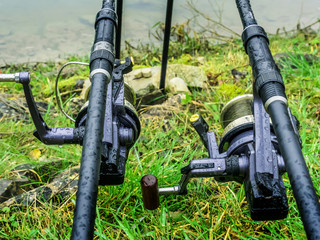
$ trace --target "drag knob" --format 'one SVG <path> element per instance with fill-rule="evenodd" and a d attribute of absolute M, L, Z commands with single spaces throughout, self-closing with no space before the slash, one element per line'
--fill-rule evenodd
<path fill-rule="evenodd" d="M 158 183 L 157 178 L 153 175 L 146 175 L 144 176 L 143 176 L 140 182 L 142 191 L 142 195 L 144 204 L 144 207 L 149 210 L 154 210 L 159 207 L 160 204 L 159 197 Z"/>

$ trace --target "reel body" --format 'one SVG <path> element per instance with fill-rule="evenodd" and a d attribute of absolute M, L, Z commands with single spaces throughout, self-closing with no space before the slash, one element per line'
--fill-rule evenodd
<path fill-rule="evenodd" d="M 285 171 L 285 165 L 279 150 L 278 144 L 269 116 L 265 111 L 263 104 L 255 90 L 253 95 L 246 95 L 240 96 L 230 101 L 223 109 L 221 115 L 221 122 L 225 129 L 219 146 L 218 147 L 214 133 L 208 131 L 208 125 L 200 115 L 193 115 L 190 120 L 192 125 L 199 135 L 203 143 L 208 150 L 209 158 L 192 160 L 187 166 L 181 169 L 182 176 L 179 185 L 172 187 L 158 188 L 157 184 L 148 184 L 151 182 L 157 183 L 157 180 L 151 180 L 150 174 L 142 178 L 141 183 L 145 207 L 149 209 L 155 209 L 160 201 L 148 201 L 154 197 L 155 188 L 158 195 L 183 194 L 187 194 L 187 185 L 191 178 L 206 177 L 213 177 L 219 182 L 236 181 L 244 184 L 247 199 L 251 214 L 252 220 L 269 220 L 282 219 L 286 217 L 288 212 L 288 205 L 285 187 L 281 176 Z M 297 125 L 297 121 L 292 121 L 292 125 Z M 295 119 L 292 115 L 291 119 Z"/>
<path fill-rule="evenodd" d="M 100 174 L 99 185 L 118 185 L 124 182 L 125 166 L 129 151 L 137 139 L 140 133 L 140 122 L 134 107 L 135 103 L 135 94 L 131 87 L 124 82 L 123 75 L 131 71 L 132 69 L 132 64 L 131 59 L 129 56 L 124 64 L 120 64 L 120 61 L 116 61 L 112 77 L 107 89 L 106 109 L 105 114 L 105 120 L 103 132 L 101 159 Z M 76 128 L 84 127 L 86 123 L 88 108 L 88 100 L 77 116 L 75 123 Z M 88 93 L 86 101 L 90 93 Z"/>
<path fill-rule="evenodd" d="M 265 111 L 260 99 L 251 95 L 242 95 L 228 102 L 223 109 L 221 115 L 221 121 L 224 128 L 225 129 L 219 147 L 220 152 L 226 151 L 228 157 L 236 155 L 245 156 L 247 162 L 246 167 L 242 171 L 243 181 L 252 219 L 257 220 L 266 220 L 281 219 L 286 217 L 288 212 L 288 204 L 284 184 L 281 176 L 285 171 L 284 162 L 280 154 L 278 145 L 269 116 Z M 215 179 L 222 181 L 219 177 Z"/>

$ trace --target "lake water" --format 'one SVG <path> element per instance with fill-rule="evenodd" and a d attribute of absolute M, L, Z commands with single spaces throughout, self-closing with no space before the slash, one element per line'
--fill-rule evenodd
<path fill-rule="evenodd" d="M 93 25 L 96 13 L 101 9 L 101 0 L 0 0 L 0 66 L 6 63 L 33 62 L 57 59 L 76 54 L 81 55 L 89 54 L 94 35 Z M 265 28 L 267 32 L 273 33 L 279 28 L 293 29 L 299 21 L 302 27 L 310 24 L 320 17 L 320 0 L 282 0 L 278 1 L 260 0 L 252 0 L 251 3 L 258 23 Z M 154 24 L 165 19 L 166 0 L 124 0 L 124 19 L 122 39 L 147 42 L 152 41 L 149 37 L 149 31 Z M 198 9 L 214 19 L 221 17 L 221 22 L 236 32 L 241 34 L 242 28 L 234 0 L 190 0 L 196 5 Z M 194 15 L 187 6 L 186 0 L 175 0 L 174 4 L 173 23 L 183 23 Z M 190 22 L 190 27 L 196 27 L 196 22 Z"/>

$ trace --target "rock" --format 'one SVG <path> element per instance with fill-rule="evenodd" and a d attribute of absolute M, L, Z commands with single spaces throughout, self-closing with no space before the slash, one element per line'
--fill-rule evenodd
<path fill-rule="evenodd" d="M 82 89 L 84 85 L 85 79 L 79 79 L 79 81 L 78 79 L 73 87 L 73 90 L 80 89 Z"/>
<path fill-rule="evenodd" d="M 78 181 L 78 175 L 80 166 L 76 166 L 66 170 L 61 173 L 54 178 L 51 183 L 39 187 L 27 192 L 23 193 L 11 198 L 0 204 L 0 209 L 6 207 L 13 205 L 30 205 L 37 200 L 38 201 L 46 202 L 52 199 L 53 203 L 59 204 L 63 201 L 67 200 L 71 196 L 77 191 Z"/>
<path fill-rule="evenodd" d="M 169 91 L 173 93 L 190 93 L 190 92 L 187 85 L 183 79 L 177 77 L 170 79 L 168 86 Z"/>
<path fill-rule="evenodd" d="M 134 79 L 140 79 L 143 75 L 141 70 L 139 68 L 138 70 L 134 72 Z"/>
<path fill-rule="evenodd" d="M 151 119 L 149 118 L 154 119 L 155 117 L 159 117 L 163 119 L 167 119 L 171 117 L 172 115 L 173 114 L 182 110 L 181 99 L 185 98 L 185 94 L 181 93 L 173 96 L 169 98 L 164 102 L 161 104 L 151 106 L 147 108 L 145 112 L 141 115 L 141 119 L 146 120 Z"/>
<path fill-rule="evenodd" d="M 151 83 L 149 83 L 149 84 L 142 88 L 137 91 L 135 91 L 137 98 L 143 97 L 151 93 L 156 90 L 155 86 Z"/>
<path fill-rule="evenodd" d="M 124 75 L 124 79 L 133 89 L 137 94 L 141 96 L 151 92 L 155 90 L 155 89 L 159 89 L 161 72 L 161 67 L 150 67 L 152 68 L 140 69 L 136 69 L 129 73 Z M 177 77 L 182 79 L 186 83 L 188 87 L 195 88 L 201 88 L 205 87 L 207 81 L 207 77 L 205 73 L 201 68 L 194 66 L 185 65 L 177 64 L 168 65 L 166 76 L 166 86 L 168 86 L 171 79 Z M 142 73 L 142 77 L 140 77 L 141 71 Z"/>
<path fill-rule="evenodd" d="M 9 179 L 21 179 L 26 178 L 31 180 L 40 181 L 39 176 L 39 175 L 36 170 L 37 167 L 35 165 L 28 163 L 26 164 L 21 164 L 16 167 L 13 169 L 7 174 Z"/>
<path fill-rule="evenodd" d="M 24 97 L 17 96 L 9 97 L 5 94 L 0 94 L 0 120 L 4 120 L 23 121 L 27 121 L 31 118 L 26 101 Z M 48 104 L 44 102 L 36 102 L 36 104 L 41 115 L 43 115 L 47 112 L 48 108 Z M 52 107 L 50 110 L 51 114 L 55 114 L 55 111 Z"/>
<path fill-rule="evenodd" d="M 1 203 L 9 199 L 10 198 L 22 193 L 30 190 L 33 188 L 31 184 L 29 183 L 31 182 L 29 179 L 25 178 L 23 179 L 16 179 L 12 180 L 6 179 L 0 179 L 0 203 Z"/>
<path fill-rule="evenodd" d="M 149 92 L 144 92 L 144 94 L 137 94 L 137 101 L 140 106 L 143 105 L 149 105 L 160 104 L 166 100 L 167 99 L 165 95 L 158 89 L 156 90 L 154 90 L 148 93 Z M 141 90 L 140 93 L 142 92 Z"/>
<path fill-rule="evenodd" d="M 249 74 L 247 73 L 249 72 L 245 71 L 242 72 L 235 69 L 232 69 L 231 72 L 235 80 L 240 81 L 238 80 L 243 79 Z"/>
<path fill-rule="evenodd" d="M 145 78 L 142 74 L 142 69 L 135 69 L 129 73 L 124 75 L 124 81 L 135 91 L 137 95 L 141 95 L 149 93 L 154 90 L 158 88 L 154 83 L 153 77 L 159 70 L 160 72 L 160 67 L 150 67 L 152 68 L 147 68 L 152 71 L 151 72 L 152 77 Z"/>
<path fill-rule="evenodd" d="M 201 68 L 195 66 L 176 64 L 172 64 L 174 65 L 168 65 L 168 67 L 166 77 L 166 84 L 167 86 L 169 80 L 175 77 L 178 77 L 184 80 L 188 86 L 188 87 L 197 88 L 204 88 L 207 81 L 207 77 L 205 73 Z M 155 79 L 157 87 L 158 85 L 159 87 L 160 79 L 160 74 L 159 77 Z"/>
<path fill-rule="evenodd" d="M 83 85 L 82 90 L 79 97 L 85 100 L 87 100 L 89 96 L 88 95 L 90 90 L 91 84 L 91 83 L 90 79 L 85 79 Z"/>
<path fill-rule="evenodd" d="M 142 75 L 144 78 L 148 78 L 152 77 L 152 73 L 151 69 L 147 68 L 143 69 L 141 69 Z"/>
<path fill-rule="evenodd" d="M 199 64 L 204 65 L 205 63 L 205 57 L 199 57 L 196 59 Z"/>
<path fill-rule="evenodd" d="M 46 159 L 48 160 L 43 160 L 37 164 L 23 164 L 19 165 L 7 173 L 9 179 L 20 179 L 27 178 L 31 180 L 33 180 L 37 182 L 41 180 L 43 181 L 41 182 L 50 182 L 57 174 L 57 170 L 58 172 L 62 169 L 64 169 L 69 166 L 73 163 L 65 160 L 58 160 Z M 39 177 L 40 175 L 41 179 Z"/>

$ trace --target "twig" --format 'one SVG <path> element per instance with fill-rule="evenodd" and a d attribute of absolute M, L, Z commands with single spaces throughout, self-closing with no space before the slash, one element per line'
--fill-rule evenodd
<path fill-rule="evenodd" d="M 204 14 L 205 13 L 199 11 L 189 0 L 187 3 L 187 4 L 190 8 L 190 9 L 204 18 L 210 22 L 212 22 L 214 24 L 219 26 L 226 31 L 231 33 L 232 34 L 237 36 L 240 37 L 240 35 L 231 29 L 224 25 L 220 22 L 214 20 L 208 16 Z"/>

